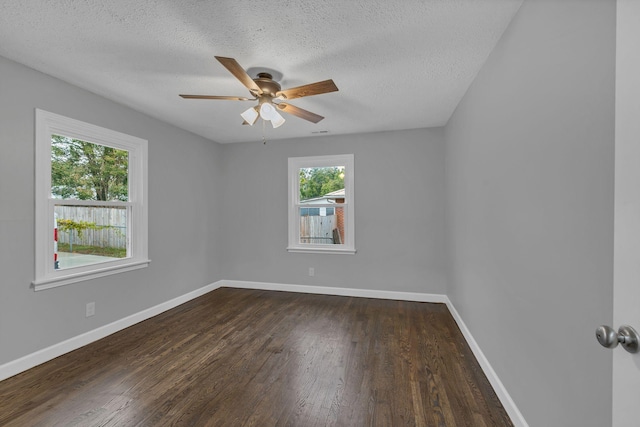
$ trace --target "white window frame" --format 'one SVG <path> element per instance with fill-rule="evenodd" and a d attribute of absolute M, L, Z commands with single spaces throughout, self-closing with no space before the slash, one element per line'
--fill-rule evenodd
<path fill-rule="evenodd" d="M 354 200 L 354 154 L 349 154 L 338 155 L 295 157 L 288 159 L 288 242 L 287 251 L 291 252 L 312 253 L 350 254 L 356 253 L 355 240 L 355 219 Z M 345 204 L 314 204 L 313 207 L 343 207 L 345 211 L 344 216 L 345 235 L 343 244 L 322 244 L 300 243 L 300 231 L 299 208 L 304 206 L 300 204 L 299 196 L 300 192 L 300 183 L 299 172 L 301 168 L 315 168 L 339 166 L 345 166 Z"/>
<path fill-rule="evenodd" d="M 147 203 L 148 185 L 147 181 L 148 157 L 148 141 L 142 139 L 42 110 L 36 108 L 35 151 L 36 160 L 35 193 L 35 279 L 32 284 L 36 291 L 51 288 L 131 270 L 147 267 L 150 261 L 148 257 L 148 210 Z M 129 154 L 129 201 L 125 202 L 80 201 L 55 199 L 51 197 L 51 138 L 53 134 L 60 135 L 118 149 L 127 150 Z M 53 231 L 54 227 L 54 208 L 56 204 L 80 205 L 117 206 L 126 207 L 128 211 L 129 249 L 127 258 L 70 268 L 55 270 L 54 265 Z"/>

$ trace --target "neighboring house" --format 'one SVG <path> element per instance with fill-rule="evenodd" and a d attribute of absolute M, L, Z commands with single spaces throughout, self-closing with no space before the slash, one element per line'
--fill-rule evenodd
<path fill-rule="evenodd" d="M 301 201 L 300 204 L 317 205 L 321 205 L 339 203 L 344 203 L 345 188 L 343 188 L 326 194 L 322 196 Z M 312 208 L 302 209 L 301 215 L 320 216 L 334 215 L 334 208 L 328 207 L 320 207 L 316 208 Z"/>
<path fill-rule="evenodd" d="M 344 188 L 337 190 L 326 194 L 321 198 L 327 201 L 327 203 L 344 203 L 345 192 Z"/>

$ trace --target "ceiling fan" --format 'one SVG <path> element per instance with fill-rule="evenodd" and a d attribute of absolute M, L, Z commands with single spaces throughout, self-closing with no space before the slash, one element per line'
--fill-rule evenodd
<path fill-rule="evenodd" d="M 221 100 L 258 101 L 258 105 L 248 109 L 241 114 L 244 120 L 243 124 L 253 125 L 259 117 L 271 122 L 272 126 L 276 128 L 283 124 L 285 120 L 277 111 L 280 110 L 314 123 L 321 121 L 324 117 L 282 101 L 337 91 L 337 87 L 331 79 L 283 90 L 278 82 L 273 80 L 272 74 L 265 72 L 259 72 L 256 78 L 251 78 L 235 59 L 226 57 L 214 56 L 217 60 L 241 82 L 250 92 L 253 98 L 232 96 L 196 95 L 179 94 L 184 99 L 214 99 Z"/>

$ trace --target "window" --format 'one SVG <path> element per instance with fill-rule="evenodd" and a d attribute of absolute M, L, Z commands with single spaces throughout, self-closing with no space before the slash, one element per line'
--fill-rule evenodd
<path fill-rule="evenodd" d="M 354 154 L 342 155 L 289 158 L 288 169 L 288 196 L 289 243 L 287 250 L 291 252 L 341 253 L 351 254 L 355 253 L 354 203 Z"/>
<path fill-rule="evenodd" d="M 147 141 L 117 132 L 41 110 L 36 110 L 36 201 L 35 246 L 36 277 L 33 283 L 35 291 L 125 271 L 146 267 L 149 263 L 147 244 Z"/>

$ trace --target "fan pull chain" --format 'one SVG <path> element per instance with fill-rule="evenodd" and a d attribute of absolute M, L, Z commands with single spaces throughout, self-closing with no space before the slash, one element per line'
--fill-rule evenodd
<path fill-rule="evenodd" d="M 266 120 L 262 119 L 262 131 L 263 145 L 266 145 L 265 130 L 265 121 Z"/>

